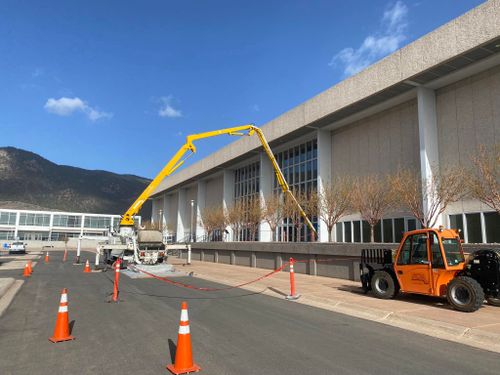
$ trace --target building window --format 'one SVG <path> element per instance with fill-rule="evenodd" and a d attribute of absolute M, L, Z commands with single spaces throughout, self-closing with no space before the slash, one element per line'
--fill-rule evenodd
<path fill-rule="evenodd" d="M 472 214 L 466 214 L 467 233 L 468 243 L 482 243 L 482 237 L 480 213 L 474 213 Z"/>
<path fill-rule="evenodd" d="M 352 242 L 351 238 L 351 222 L 344 222 L 344 242 Z"/>
<path fill-rule="evenodd" d="M 20 214 L 20 218 L 19 225 L 22 226 L 47 226 L 47 228 L 50 224 L 50 215 L 48 214 L 23 213 L 22 213 Z"/>
<path fill-rule="evenodd" d="M 110 228 L 111 222 L 111 218 L 109 217 L 95 216 L 85 216 L 84 227 L 87 228 L 101 228 L 103 229 Z"/>
<path fill-rule="evenodd" d="M 398 243 L 402 240 L 405 231 L 404 218 L 397 218 L 395 219 L 394 220 L 394 224 L 395 242 Z"/>
<path fill-rule="evenodd" d="M 484 218 L 486 233 L 486 243 L 500 243 L 500 215 L 496 212 L 484 212 Z"/>
<path fill-rule="evenodd" d="M 296 194 L 309 194 L 317 189 L 317 140 L 315 139 L 280 152 L 275 155 L 277 161 L 284 176 L 292 191 Z M 283 225 L 278 230 L 278 236 L 280 240 L 295 241 L 312 241 L 312 233 L 305 223 L 301 220 L 300 225 L 294 225 L 290 219 L 285 219 Z M 274 189 L 278 192 L 282 190 L 277 182 L 276 178 L 274 178 Z M 317 229 L 317 217 L 315 216 L 310 218 L 315 228 Z"/>
<path fill-rule="evenodd" d="M 253 163 L 235 170 L 235 179 L 234 202 L 239 202 L 243 204 L 250 204 L 254 200 L 258 198 L 260 193 L 260 162 L 255 162 Z M 259 237 L 258 229 L 254 232 L 255 227 L 245 226 L 239 230 L 239 233 L 233 233 L 233 240 L 238 241 L 257 241 Z M 215 240 L 219 238 L 222 240 L 223 233 L 218 233 L 213 236 Z"/>
<path fill-rule="evenodd" d="M 14 231 L 0 231 L 0 240 L 14 240 Z"/>
<path fill-rule="evenodd" d="M 340 222 L 336 224 L 336 242 L 343 242 L 343 224 L 344 223 Z"/>
<path fill-rule="evenodd" d="M 16 223 L 16 212 L 0 212 L 0 225 L 15 225 Z"/>
<path fill-rule="evenodd" d="M 49 232 L 37 232 L 19 231 L 18 234 L 19 240 L 24 241 L 45 241 L 49 239 Z"/>
<path fill-rule="evenodd" d="M 361 242 L 361 222 L 359 221 L 354 221 L 353 224 L 353 230 L 354 238 L 354 242 Z"/>
<path fill-rule="evenodd" d="M 71 215 L 54 215 L 53 220 L 53 226 L 58 227 L 64 227 L 79 228 L 81 225 L 81 216 Z"/>
<path fill-rule="evenodd" d="M 463 216 L 462 214 L 458 214 L 456 215 L 450 215 L 449 218 L 450 225 L 450 229 L 454 229 L 459 230 L 459 234 L 461 239 L 464 239 L 464 233 Z"/>
<path fill-rule="evenodd" d="M 383 241 L 386 243 L 393 243 L 394 241 L 393 234 L 393 230 L 392 219 L 384 219 L 383 222 Z"/>
<path fill-rule="evenodd" d="M 55 241 L 65 241 L 66 239 L 79 237 L 80 233 L 78 231 L 77 233 L 73 232 L 52 232 L 50 236 L 50 240 Z"/>

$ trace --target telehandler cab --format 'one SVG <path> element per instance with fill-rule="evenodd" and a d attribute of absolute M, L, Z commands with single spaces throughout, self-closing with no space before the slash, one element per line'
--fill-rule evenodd
<path fill-rule="evenodd" d="M 486 298 L 491 305 L 500 306 L 500 250 L 480 250 L 471 254 L 467 261 L 463 251 L 458 231 L 440 229 L 426 229 L 416 230 L 405 233 L 395 254 L 389 249 L 363 249 L 361 254 L 360 271 L 361 282 L 365 293 L 371 290 L 376 297 L 383 299 L 394 298 L 399 292 L 412 293 L 441 297 L 446 296 L 450 304 L 459 311 L 472 312 L 480 308 Z"/>

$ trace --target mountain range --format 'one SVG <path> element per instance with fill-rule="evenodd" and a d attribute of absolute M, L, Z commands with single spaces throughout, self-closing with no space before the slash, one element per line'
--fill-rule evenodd
<path fill-rule="evenodd" d="M 148 179 L 132 175 L 123 175 L 100 170 L 90 170 L 69 166 L 56 164 L 32 152 L 12 147 L 0 147 L 0 208 L 23 209 L 43 209 L 76 212 L 114 214 L 123 214 L 150 182 Z M 144 217 L 149 217 L 151 213 L 151 204 L 149 200 L 143 207 L 140 213 Z"/>

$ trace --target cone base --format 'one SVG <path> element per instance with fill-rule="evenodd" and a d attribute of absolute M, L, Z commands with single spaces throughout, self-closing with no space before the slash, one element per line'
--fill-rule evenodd
<path fill-rule="evenodd" d="M 286 300 L 290 300 L 291 301 L 299 299 L 301 295 L 299 294 L 295 294 L 297 295 L 288 295 L 284 298 L 286 298 Z"/>
<path fill-rule="evenodd" d="M 52 337 L 48 339 L 50 341 L 54 343 L 73 340 L 75 339 L 75 337 L 70 335 L 71 336 L 69 336 L 65 338 L 58 338 Z"/>
<path fill-rule="evenodd" d="M 198 372 L 202 369 L 197 365 L 195 364 L 194 363 L 192 367 L 181 369 L 176 369 L 174 364 L 171 364 L 166 366 L 166 368 L 174 374 L 176 375 L 190 373 L 194 372 Z"/>
<path fill-rule="evenodd" d="M 92 271 L 90 269 L 86 269 L 85 268 L 84 273 L 91 273 Z"/>

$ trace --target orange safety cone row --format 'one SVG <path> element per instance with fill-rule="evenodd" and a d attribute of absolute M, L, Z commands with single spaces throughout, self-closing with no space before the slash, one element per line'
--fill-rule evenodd
<path fill-rule="evenodd" d="M 118 259 L 115 263 L 115 273 L 114 286 L 113 295 L 111 301 L 112 302 L 117 302 L 119 301 L 118 296 L 119 298 L 119 287 L 120 269 L 121 265 L 120 264 L 120 259 Z"/>
<path fill-rule="evenodd" d="M 24 277 L 28 277 L 32 275 L 31 274 L 29 269 L 29 265 L 30 264 L 26 263 L 24 269 L 23 275 Z"/>
<path fill-rule="evenodd" d="M 187 302 L 182 302 L 181 309 L 181 315 L 178 336 L 177 346 L 174 364 L 167 365 L 167 369 L 175 375 L 201 371 L 201 368 L 193 362 L 192 348 L 191 343 L 189 321 L 188 317 Z"/>
<path fill-rule="evenodd" d="M 45 257 L 44 261 L 46 262 L 44 263 L 48 263 L 49 261 L 49 253 L 47 250 Z"/>
<path fill-rule="evenodd" d="M 84 273 L 91 273 L 90 264 L 89 265 L 89 260 L 87 259 L 84 269 Z"/>
<path fill-rule="evenodd" d="M 69 325 L 68 302 L 68 293 L 66 287 L 62 291 L 60 301 L 58 313 L 55 327 L 54 331 L 53 336 L 49 338 L 50 341 L 55 343 L 65 341 L 72 340 L 75 338 L 70 335 Z"/>
<path fill-rule="evenodd" d="M 32 261 L 30 259 L 28 262 L 28 268 L 30 275 L 33 273 L 32 265 Z"/>
<path fill-rule="evenodd" d="M 294 266 L 295 261 L 292 257 L 289 260 L 289 264 L 290 284 L 290 294 L 285 297 L 288 300 L 297 300 L 300 296 L 301 295 L 296 293 L 295 285 Z"/>

